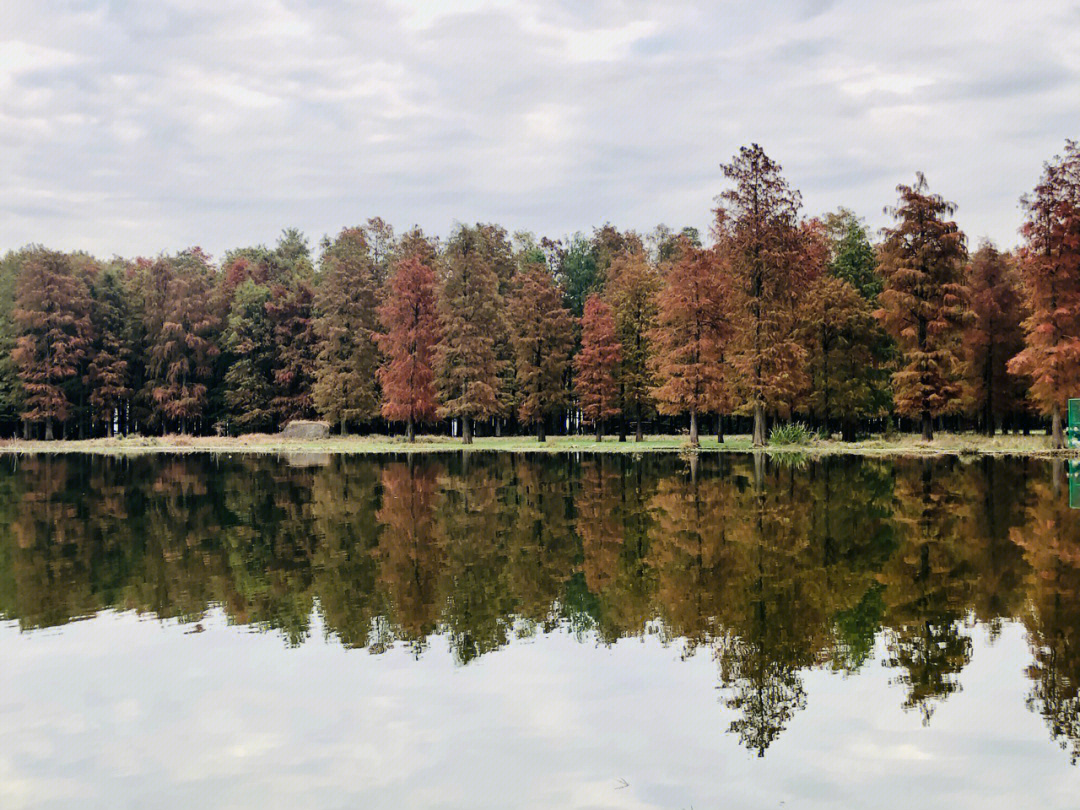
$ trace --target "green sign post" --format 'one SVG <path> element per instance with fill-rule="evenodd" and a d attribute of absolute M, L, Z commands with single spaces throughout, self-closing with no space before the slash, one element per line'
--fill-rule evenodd
<path fill-rule="evenodd" d="M 1068 402 L 1067 412 L 1068 416 L 1066 432 L 1066 440 L 1070 448 L 1080 446 L 1080 398 L 1070 398 Z"/>

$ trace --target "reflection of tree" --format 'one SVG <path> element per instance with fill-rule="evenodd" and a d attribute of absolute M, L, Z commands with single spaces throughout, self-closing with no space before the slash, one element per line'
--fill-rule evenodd
<path fill-rule="evenodd" d="M 445 557 L 434 522 L 441 465 L 410 456 L 408 462 L 390 462 L 381 471 L 382 499 L 377 518 L 383 527 L 377 551 L 380 583 L 386 588 L 388 608 L 393 613 L 393 622 L 401 636 L 422 650 L 428 636 L 436 632 L 445 595 Z"/>
<path fill-rule="evenodd" d="M 970 605 L 977 580 L 961 528 L 959 482 L 953 461 L 936 463 L 923 459 L 916 468 L 897 478 L 895 514 L 899 546 L 878 578 L 884 583 L 889 629 L 886 635 L 888 654 L 885 665 L 900 671 L 896 681 L 908 689 L 903 708 L 919 708 L 924 724 L 928 724 L 936 702 L 961 689 L 958 675 L 971 659 L 971 639 L 959 631 L 965 608 Z"/>
<path fill-rule="evenodd" d="M 1012 529 L 1011 537 L 1022 549 L 1031 568 L 1030 585 L 1030 607 L 1024 616 L 1033 658 L 1028 674 L 1033 683 L 1028 700 L 1029 707 L 1043 717 L 1052 735 L 1070 754 L 1074 764 L 1080 756 L 1080 523 L 1070 510 L 1066 495 L 1042 475 L 1031 480 L 1026 523 Z"/>
<path fill-rule="evenodd" d="M 649 633 L 714 652 L 729 704 L 737 714 L 732 728 L 748 747 L 762 754 L 806 702 L 801 673 L 817 666 L 852 672 L 864 665 L 880 632 L 908 705 L 929 718 L 935 704 L 957 690 L 972 647 L 961 626 L 969 616 L 989 624 L 1020 615 L 1027 626 L 1033 653 L 1031 706 L 1044 716 L 1053 734 L 1077 751 L 1080 725 L 1080 531 L 1064 498 L 1031 462 L 813 460 L 798 468 L 752 457 L 701 455 L 694 464 L 674 456 L 499 456 L 482 454 L 429 457 L 334 457 L 323 467 L 296 467 L 268 457 L 191 455 L 124 458 L 45 456 L 4 459 L 0 467 L 0 613 L 29 629 L 59 624 L 109 607 L 190 621 L 219 606 L 230 621 L 280 633 L 288 643 L 302 643 L 317 608 L 327 633 L 345 645 L 379 652 L 400 641 L 421 649 L 435 634 L 444 634 L 461 663 L 499 648 L 519 633 L 544 632 L 562 623 L 603 642 Z"/>

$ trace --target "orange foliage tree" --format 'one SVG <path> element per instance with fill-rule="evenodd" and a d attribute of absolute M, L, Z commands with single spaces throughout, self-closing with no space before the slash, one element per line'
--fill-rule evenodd
<path fill-rule="evenodd" d="M 1017 274 L 1010 256 L 999 252 L 991 243 L 985 241 L 974 255 L 966 270 L 966 282 L 971 318 L 964 335 L 966 397 L 969 410 L 980 415 L 986 435 L 993 436 L 998 421 L 1019 407 L 1023 393 L 1020 379 L 1008 373 L 1007 362 L 1023 349 L 1024 300 Z"/>
<path fill-rule="evenodd" d="M 580 350 L 574 359 L 575 377 L 575 389 L 585 420 L 594 424 L 597 441 L 602 441 L 604 419 L 619 415 L 617 369 L 621 359 L 621 345 L 616 335 L 614 318 L 611 307 L 600 296 L 593 294 L 586 300 L 581 325 L 582 333 Z"/>
<path fill-rule="evenodd" d="M 17 331 L 16 345 L 11 354 L 24 390 L 23 419 L 31 423 L 45 423 L 45 439 L 52 440 L 55 422 L 64 423 L 69 417 L 72 407 L 66 388 L 75 381 L 91 343 L 90 294 L 84 277 L 76 271 L 70 257 L 57 252 L 41 250 L 34 252 L 26 261 L 16 283 L 16 299 L 13 316 Z"/>
<path fill-rule="evenodd" d="M 896 227 L 886 230 L 886 239 L 882 247 L 880 267 L 885 287 L 879 298 L 881 307 L 876 314 L 900 348 L 902 355 L 899 367 L 893 375 L 895 405 L 898 413 L 921 419 L 923 439 L 932 439 L 934 417 L 960 408 L 961 330 L 964 319 L 963 265 L 967 255 L 964 236 L 954 221 L 945 218 L 955 212 L 955 205 L 929 192 L 924 175 L 919 173 L 913 186 L 899 185 L 900 203 L 891 212 L 897 221 Z"/>
<path fill-rule="evenodd" d="M 614 312 L 616 332 L 622 348 L 618 375 L 620 398 L 620 408 L 624 416 L 634 414 L 636 422 L 635 441 L 643 440 L 643 422 L 646 411 L 652 406 L 651 393 L 653 383 L 649 362 L 652 351 L 651 336 L 657 314 L 656 297 L 660 284 L 660 278 L 654 267 L 650 265 L 642 249 L 638 249 L 619 255 L 608 268 L 606 290 Z M 620 435 L 620 442 L 626 437 L 624 429 Z"/>
<path fill-rule="evenodd" d="M 389 295 L 377 310 L 384 332 L 375 336 L 384 359 L 377 373 L 384 395 L 382 414 L 388 419 L 406 422 L 407 439 L 414 442 L 416 423 L 432 419 L 437 407 L 434 373 L 435 350 L 439 335 L 435 272 L 430 264 L 413 255 L 397 263 L 389 284 Z"/>
<path fill-rule="evenodd" d="M 563 294 L 543 263 L 533 262 L 519 274 L 512 287 L 508 309 L 518 396 L 518 416 L 523 424 L 536 424 L 538 441 L 545 441 L 545 420 L 567 401 L 568 393 L 565 383 L 573 344 L 573 320 L 563 301 Z"/>
<path fill-rule="evenodd" d="M 758 144 L 740 149 L 730 164 L 722 167 L 726 178 L 735 186 L 720 195 L 714 228 L 719 247 L 730 267 L 734 286 L 731 305 L 735 328 L 731 361 L 739 379 L 739 387 L 745 408 L 754 415 L 753 442 L 756 447 L 764 445 L 766 412 L 786 409 L 805 384 L 802 369 L 805 353 L 794 338 L 795 312 L 802 272 L 800 234 L 797 220 L 802 198 L 783 178 L 780 165 L 769 158 Z"/>
<path fill-rule="evenodd" d="M 1080 148 L 1075 141 L 1067 141 L 1064 154 L 1045 165 L 1043 177 L 1031 196 L 1022 200 L 1029 215 L 1022 229 L 1026 244 L 1021 256 L 1020 269 L 1029 298 L 1031 314 L 1025 321 L 1026 348 L 1009 363 L 1009 371 L 1031 377 L 1030 397 L 1040 410 L 1051 415 L 1053 443 L 1058 449 L 1064 445 L 1060 410 L 1066 398 L 1080 391 Z"/>
<path fill-rule="evenodd" d="M 720 409 L 726 382 L 723 362 L 724 348 L 733 331 L 727 314 L 728 288 L 716 252 L 696 249 L 687 244 L 682 246 L 680 256 L 671 267 L 658 298 L 658 321 L 650 336 L 655 349 L 649 363 L 657 383 L 651 392 L 662 414 L 690 414 L 690 446 L 699 447 L 698 414 Z"/>

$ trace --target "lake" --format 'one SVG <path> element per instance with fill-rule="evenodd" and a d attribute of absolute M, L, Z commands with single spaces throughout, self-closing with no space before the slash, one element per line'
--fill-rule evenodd
<path fill-rule="evenodd" d="M 454 453 L 408 456 L 0 456 L 0 807 L 7 808 L 908 808 L 1074 808 L 1080 787 L 1080 511 L 1070 510 L 1068 468 L 1060 462 L 1026 459 L 889 459 L 730 455 L 525 455 Z"/>

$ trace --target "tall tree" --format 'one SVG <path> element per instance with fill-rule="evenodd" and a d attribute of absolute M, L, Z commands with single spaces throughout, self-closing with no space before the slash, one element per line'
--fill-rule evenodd
<path fill-rule="evenodd" d="M 879 392 L 885 381 L 875 358 L 875 348 L 880 345 L 880 329 L 873 316 L 869 303 L 850 282 L 830 275 L 822 275 L 811 283 L 800 305 L 798 336 L 807 353 L 807 372 L 809 380 L 809 391 L 805 404 L 812 414 L 824 422 L 827 427 L 839 421 L 845 441 L 853 439 L 856 418 L 873 414 L 880 399 Z"/>
<path fill-rule="evenodd" d="M 317 315 L 314 325 L 318 346 L 315 381 L 312 391 L 313 402 L 323 417 L 340 424 L 342 434 L 347 433 L 349 422 L 369 419 L 378 413 L 379 394 L 376 382 L 378 355 L 374 337 L 377 327 L 378 271 L 363 228 L 346 228 L 331 242 L 326 242 L 321 260 L 322 270 L 314 300 Z"/>
<path fill-rule="evenodd" d="M 267 315 L 267 308 L 271 295 L 267 287 L 250 279 L 236 288 L 222 341 L 229 363 L 225 376 L 225 401 L 228 409 L 230 426 L 234 425 L 239 432 L 268 431 L 274 423 L 274 412 L 272 407 L 274 350 L 271 324 Z"/>
<path fill-rule="evenodd" d="M 391 276 L 389 294 L 378 310 L 383 332 L 376 337 L 384 358 L 378 373 L 384 396 L 382 413 L 385 418 L 406 423 L 408 442 L 415 441 L 415 424 L 429 420 L 435 415 L 437 407 L 434 366 L 439 330 L 436 289 L 437 280 L 432 263 L 414 254 L 398 262 Z"/>
<path fill-rule="evenodd" d="M 523 424 L 536 424 L 538 441 L 545 441 L 545 421 L 567 402 L 568 394 L 565 384 L 573 345 L 573 319 L 564 304 L 563 295 L 544 264 L 533 262 L 517 276 L 509 297 L 508 311 L 514 357 L 518 399 L 518 416 Z"/>
<path fill-rule="evenodd" d="M 1009 363 L 1009 371 L 1031 377 L 1029 396 L 1042 413 L 1051 415 L 1053 447 L 1063 447 L 1062 408 L 1067 398 L 1080 390 L 1080 146 L 1072 140 L 1066 142 L 1064 154 L 1045 164 L 1043 176 L 1032 195 L 1022 200 L 1028 214 L 1022 229 L 1025 245 L 1020 258 L 1020 270 L 1029 299 L 1030 315 L 1024 322 L 1027 347 Z"/>
<path fill-rule="evenodd" d="M 656 296 L 660 286 L 660 278 L 655 268 L 649 263 L 642 249 L 619 255 L 607 269 L 607 294 L 615 314 L 616 333 L 622 348 L 618 374 L 620 397 L 619 407 L 624 417 L 632 414 L 635 418 L 635 437 L 637 442 L 643 441 L 643 422 L 648 409 L 652 407 L 653 376 L 649 364 L 652 351 L 651 338 L 656 322 L 657 309 Z M 624 440 L 624 430 L 619 439 Z"/>
<path fill-rule="evenodd" d="M 1022 323 L 1025 317 L 1023 295 L 1012 257 L 1001 253 L 988 241 L 983 243 L 973 256 L 966 269 L 966 282 L 971 318 L 964 332 L 966 398 L 971 411 L 980 415 L 987 435 L 992 436 L 1004 416 L 1017 410 L 1023 398 L 1022 380 L 1008 373 L 1007 362 L 1024 348 L 1024 337 Z"/>
<path fill-rule="evenodd" d="M 725 346 L 733 331 L 727 313 L 729 294 L 726 275 L 720 269 L 720 256 L 714 251 L 701 250 L 686 242 L 679 247 L 679 258 L 672 264 L 658 297 L 658 319 L 651 336 L 655 352 L 649 363 L 657 384 L 651 391 L 661 413 L 672 414 L 690 413 L 690 446 L 699 447 L 698 415 L 720 408 L 728 381 L 725 377 L 723 360 Z"/>
<path fill-rule="evenodd" d="M 597 442 L 602 440 L 604 420 L 620 414 L 617 372 L 621 357 L 621 345 L 616 334 L 615 321 L 611 307 L 597 294 L 592 294 L 586 299 L 581 324 L 581 348 L 574 358 L 575 380 L 575 389 L 585 420 L 594 424 Z"/>
<path fill-rule="evenodd" d="M 881 250 L 881 269 L 885 285 L 879 297 L 880 308 L 876 313 L 903 353 L 899 368 L 893 375 L 895 405 L 898 413 L 921 419 L 923 439 L 932 440 L 934 416 L 955 411 L 960 407 L 961 344 L 959 340 L 964 319 L 963 267 L 966 256 L 965 238 L 955 222 L 946 218 L 955 212 L 955 205 L 928 191 L 925 177 L 919 172 L 914 186 L 898 185 L 900 202 L 891 212 L 898 224 L 885 232 L 886 238 Z"/>
<path fill-rule="evenodd" d="M 314 293 L 311 283 L 305 279 L 299 279 L 291 286 L 276 284 L 271 287 L 269 300 L 265 306 L 274 346 L 271 410 L 279 425 L 294 420 L 310 418 L 315 411 L 311 393 L 316 377 L 316 357 L 318 348 L 314 330 L 314 316 L 313 309 Z"/>
<path fill-rule="evenodd" d="M 66 423 L 73 410 L 66 387 L 76 381 L 91 344 L 90 295 L 84 277 L 77 272 L 71 257 L 61 253 L 40 249 L 32 252 L 23 263 L 16 287 L 16 301 L 13 315 L 17 331 L 16 346 L 12 354 L 24 392 L 23 419 L 32 423 L 44 423 L 46 440 L 54 438 L 54 423 Z"/>
<path fill-rule="evenodd" d="M 99 274 L 93 289 L 93 303 L 91 313 L 94 341 L 86 379 L 90 389 L 89 399 L 95 416 L 104 423 L 107 435 L 113 435 L 116 424 L 125 425 L 124 413 L 132 394 L 129 371 L 131 351 L 129 323 L 131 316 L 122 268 L 114 264 L 107 267 Z"/>
<path fill-rule="evenodd" d="M 17 367 L 11 357 L 11 353 L 15 347 L 16 329 L 13 312 L 15 307 L 16 293 L 16 285 L 26 253 L 9 251 L 0 260 L 0 424 L 5 430 L 14 428 L 20 419 L 22 391 Z"/>
<path fill-rule="evenodd" d="M 155 421 L 165 429 L 173 427 L 185 433 L 190 429 L 200 430 L 208 404 L 208 385 L 213 375 L 214 360 L 219 354 L 220 321 L 213 307 L 213 272 L 206 254 L 195 248 L 174 257 L 162 257 L 144 267 L 143 297 L 149 307 L 149 322 L 147 326 L 146 385 L 155 413 Z"/>
<path fill-rule="evenodd" d="M 731 361 L 739 380 L 745 407 L 754 415 L 753 444 L 762 447 L 766 441 L 766 413 L 788 407 L 803 385 L 802 365 L 805 353 L 794 338 L 795 312 L 801 277 L 798 217 L 802 196 L 783 179 L 780 165 L 769 158 L 758 144 L 741 148 L 730 164 L 722 166 L 726 178 L 735 186 L 720 194 L 715 226 L 718 244 L 730 266 L 734 284 L 732 307 L 736 327 Z"/>
<path fill-rule="evenodd" d="M 474 419 L 495 416 L 500 410 L 501 371 L 504 365 L 496 353 L 496 341 L 504 331 L 500 285 L 501 250 L 493 255 L 492 240 L 486 238 L 485 226 L 479 225 L 474 227 L 464 226 L 458 229 L 448 243 L 445 256 L 446 269 L 439 302 L 441 338 L 436 355 L 436 380 L 442 404 L 439 411 L 442 416 L 461 419 L 463 443 L 472 444 L 472 424 Z"/>

